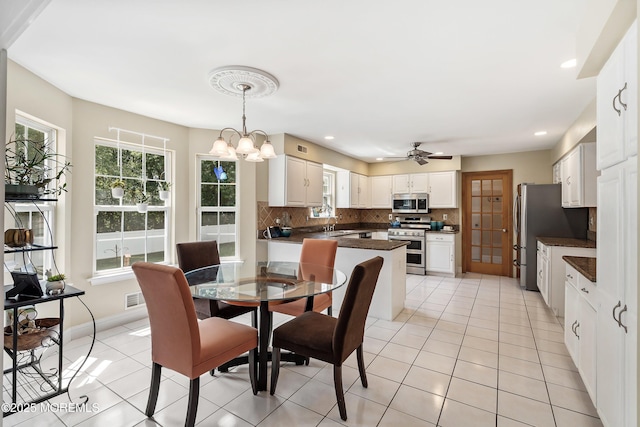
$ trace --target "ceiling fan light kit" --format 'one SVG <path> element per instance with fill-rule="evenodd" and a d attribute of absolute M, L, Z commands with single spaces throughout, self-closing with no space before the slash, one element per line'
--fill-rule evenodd
<path fill-rule="evenodd" d="M 209 153 L 224 160 L 237 160 L 239 154 L 248 162 L 260 162 L 277 156 L 266 132 L 258 129 L 248 132 L 246 128 L 246 97 L 254 98 L 267 96 L 275 92 L 279 86 L 277 79 L 268 73 L 254 68 L 242 66 L 229 66 L 215 69 L 209 74 L 209 84 L 216 90 L 226 95 L 241 96 L 243 105 L 242 124 L 241 132 L 229 126 L 221 130 Z M 265 139 L 259 150 L 255 145 L 256 135 L 263 135 Z M 231 138 L 235 135 L 240 136 L 236 148 L 232 147 Z M 231 132 L 228 142 L 223 136 L 223 132 Z"/>

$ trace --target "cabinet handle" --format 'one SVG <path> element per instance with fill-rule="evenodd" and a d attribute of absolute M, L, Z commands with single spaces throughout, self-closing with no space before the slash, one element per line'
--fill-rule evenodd
<path fill-rule="evenodd" d="M 619 326 L 623 327 L 626 333 L 628 332 L 627 328 L 628 327 L 623 324 L 622 325 L 621 317 L 623 313 L 627 311 L 627 306 L 625 303 L 625 305 L 619 313 L 617 321 L 618 321 Z"/>
<path fill-rule="evenodd" d="M 575 327 L 577 323 L 577 319 L 576 321 L 574 321 L 571 327 L 572 332 L 575 334 Z"/>
<path fill-rule="evenodd" d="M 621 89 L 619 91 L 617 96 L 619 104 L 623 107 L 626 112 L 627 109 L 627 104 L 623 103 L 621 97 L 621 93 L 627 89 L 627 82 L 625 82 L 624 87 Z M 619 114 L 620 116 L 620 113 Z"/>
<path fill-rule="evenodd" d="M 617 305 L 613 307 L 612 315 L 614 319 L 618 324 L 620 327 L 621 325 L 620 321 L 617 317 L 616 319 L 615 313 L 616 309 L 621 307 L 621 301 L 619 301 Z"/>
<path fill-rule="evenodd" d="M 588 294 L 590 292 L 584 287 L 580 289 L 582 290 L 581 291 Z"/>
<path fill-rule="evenodd" d="M 567 276 L 567 278 L 573 279 L 573 276 L 570 274 L 565 275 Z"/>
<path fill-rule="evenodd" d="M 618 116 L 622 115 L 621 114 L 621 110 L 617 108 L 616 107 L 616 100 L 619 96 L 620 95 L 620 91 L 619 90 L 618 94 L 613 97 L 612 104 L 613 109 L 617 112 Z"/>
<path fill-rule="evenodd" d="M 580 335 L 577 332 L 578 327 L 579 329 L 580 323 L 577 323 L 575 328 L 574 332 L 577 338 L 580 339 Z"/>
<path fill-rule="evenodd" d="M 566 181 L 567 185 L 571 185 L 571 184 L 570 180 L 571 176 L 568 176 Z"/>

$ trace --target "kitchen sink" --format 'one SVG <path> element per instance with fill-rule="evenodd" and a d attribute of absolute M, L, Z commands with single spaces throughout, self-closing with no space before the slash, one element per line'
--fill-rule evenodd
<path fill-rule="evenodd" d="M 357 234 L 360 232 L 357 230 L 334 230 L 336 231 L 331 231 L 325 232 L 326 234 L 327 235 L 331 237 L 340 236 L 350 234 Z"/>

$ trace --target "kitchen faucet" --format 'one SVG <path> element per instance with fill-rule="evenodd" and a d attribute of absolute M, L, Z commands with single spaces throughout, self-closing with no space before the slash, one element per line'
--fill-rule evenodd
<path fill-rule="evenodd" d="M 327 225 L 323 226 L 323 231 L 327 232 L 336 230 L 335 229 L 335 225 L 339 222 L 338 221 L 337 217 L 333 216 L 335 217 L 328 217 L 327 220 Z M 335 220 L 334 224 L 330 224 L 330 222 L 332 218 Z"/>

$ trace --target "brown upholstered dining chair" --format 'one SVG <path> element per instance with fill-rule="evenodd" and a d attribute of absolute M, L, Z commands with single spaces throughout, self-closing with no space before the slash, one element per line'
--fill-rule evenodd
<path fill-rule="evenodd" d="M 310 264 L 307 266 L 301 266 L 301 269 L 305 268 L 313 268 L 313 265 L 325 266 L 333 268 L 335 263 L 336 253 L 338 244 L 337 240 L 319 239 L 304 238 L 303 241 L 299 262 Z M 280 304 L 270 305 L 270 310 L 294 316 L 298 316 L 305 312 L 307 299 L 303 298 L 290 302 Z M 314 296 L 313 301 L 313 311 L 320 312 L 326 309 L 329 315 L 331 315 L 332 301 L 332 294 L 329 292 Z M 301 271 L 303 277 L 314 273 L 307 271 Z M 326 280 L 331 281 L 332 277 Z M 322 280 L 321 278 L 316 280 Z"/>
<path fill-rule="evenodd" d="M 347 420 L 347 416 L 342 383 L 342 364 L 355 349 L 362 386 L 368 387 L 364 363 L 362 346 L 366 319 L 383 261 L 382 257 L 376 257 L 356 265 L 352 273 L 338 318 L 312 311 L 306 312 L 273 330 L 273 345 L 271 384 L 270 393 L 275 393 L 279 373 L 280 349 L 287 349 L 300 355 L 315 358 L 334 365 L 334 384 L 340 415 L 343 420 Z"/>
<path fill-rule="evenodd" d="M 186 272 L 207 266 L 220 264 L 220 259 L 217 241 L 203 241 L 180 243 L 176 244 L 177 257 L 179 266 L 182 271 Z M 234 305 L 215 300 L 195 298 L 194 302 L 198 319 L 205 319 L 211 317 L 221 317 L 226 319 L 230 319 L 246 313 L 252 313 L 252 318 L 253 326 L 256 326 L 256 320 L 257 316 L 255 306 L 248 306 Z"/>
<path fill-rule="evenodd" d="M 252 327 L 217 317 L 212 317 L 198 322 L 188 283 L 182 271 L 178 268 L 146 262 L 136 262 L 132 267 L 145 299 L 150 323 L 152 349 L 151 353 L 153 365 L 150 392 L 145 414 L 150 417 L 154 414 L 158 395 L 162 366 L 189 377 L 190 381 L 186 426 L 194 426 L 197 411 L 199 392 L 199 376 L 244 353 L 249 351 L 249 374 L 253 392 L 258 393 L 255 375 L 255 364 L 258 341 L 257 330 Z"/>

